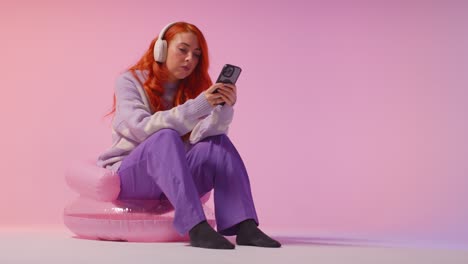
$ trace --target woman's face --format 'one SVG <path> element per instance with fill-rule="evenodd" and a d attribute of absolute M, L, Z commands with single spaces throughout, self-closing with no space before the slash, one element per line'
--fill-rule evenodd
<path fill-rule="evenodd" d="M 199 47 L 196 35 L 190 32 L 177 33 L 172 40 L 168 44 L 168 52 L 166 61 L 166 65 L 169 71 L 169 82 L 176 82 L 180 80 L 185 78 L 191 74 L 197 65 L 201 55 L 201 51 Z"/>

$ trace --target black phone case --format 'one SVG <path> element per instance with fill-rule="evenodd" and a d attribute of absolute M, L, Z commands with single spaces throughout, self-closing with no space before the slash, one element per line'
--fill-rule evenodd
<path fill-rule="evenodd" d="M 242 70 L 240 67 L 233 65 L 229 64 L 225 64 L 218 77 L 216 83 L 228 83 L 235 84 L 240 75 L 240 74 Z M 218 92 L 217 89 L 213 92 L 216 93 Z M 224 105 L 225 103 L 224 102 L 219 105 Z"/>
<path fill-rule="evenodd" d="M 219 75 L 217 80 L 216 83 L 222 82 L 223 83 L 230 83 L 235 84 L 242 70 L 240 67 L 233 65 L 229 64 L 225 64 Z"/>

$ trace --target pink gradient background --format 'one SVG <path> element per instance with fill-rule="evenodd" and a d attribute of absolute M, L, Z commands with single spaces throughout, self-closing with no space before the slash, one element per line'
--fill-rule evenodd
<path fill-rule="evenodd" d="M 0 227 L 62 227 L 62 207 L 77 196 L 65 186 L 63 171 L 69 161 L 97 155 L 111 144 L 110 119 L 102 118 L 111 106 L 115 77 L 142 55 L 151 41 L 168 22 L 182 20 L 194 23 L 204 32 L 209 44 L 211 60 L 210 74 L 214 79 L 224 63 L 236 64 L 244 68 L 238 83 L 238 100 L 235 117 L 229 134 L 242 156 L 250 174 L 254 197 L 262 226 L 267 230 L 279 230 L 292 233 L 352 235 L 373 238 L 397 238 L 468 243 L 468 84 L 468 30 L 467 5 L 457 4 L 348 4 L 290 1 L 265 5 L 250 1 L 138 1 L 120 1 L 113 3 L 42 1 L 3 1 L 0 5 L 0 66 L 1 94 L 0 98 L 1 142 Z"/>

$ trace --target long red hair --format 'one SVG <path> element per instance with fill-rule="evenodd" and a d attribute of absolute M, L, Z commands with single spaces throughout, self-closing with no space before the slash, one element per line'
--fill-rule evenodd
<path fill-rule="evenodd" d="M 178 90 L 172 105 L 176 106 L 184 103 L 188 100 L 196 97 L 202 92 L 211 86 L 212 82 L 208 73 L 209 63 L 208 48 L 207 43 L 201 31 L 195 25 L 185 22 L 178 22 L 174 24 L 165 32 L 164 37 L 168 44 L 171 42 L 176 34 L 184 32 L 190 32 L 196 35 L 199 46 L 201 50 L 201 55 L 195 68 L 189 76 L 179 82 Z M 153 113 L 158 111 L 165 110 L 161 97 L 164 91 L 163 84 L 168 81 L 169 73 L 165 63 L 159 63 L 154 60 L 153 53 L 154 46 L 159 36 L 151 41 L 151 43 L 148 49 L 136 64 L 132 66 L 128 69 L 140 83 L 146 92 Z M 148 72 L 146 81 L 140 80 L 136 74 L 136 70 L 144 71 Z M 112 110 L 106 116 L 114 114 L 116 110 L 116 97 L 114 93 Z M 190 135 L 190 133 L 184 136 L 186 140 Z"/>

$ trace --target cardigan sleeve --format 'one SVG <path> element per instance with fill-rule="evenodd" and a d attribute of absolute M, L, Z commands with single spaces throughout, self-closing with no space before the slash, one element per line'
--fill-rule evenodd
<path fill-rule="evenodd" d="M 169 110 L 159 111 L 152 114 L 148 106 L 144 102 L 142 96 L 137 87 L 137 81 L 129 74 L 123 74 L 117 79 L 115 88 L 116 100 L 116 115 L 114 119 L 113 126 L 116 132 L 129 139 L 135 142 L 141 142 L 158 130 L 165 128 L 170 128 L 176 130 L 181 136 L 191 131 L 200 120 L 210 114 L 213 108 L 209 103 L 203 93 L 193 99 L 188 100 L 184 104 L 174 107 Z"/>
<path fill-rule="evenodd" d="M 228 134 L 229 126 L 233 119 L 234 110 L 232 106 L 226 104 L 222 106 L 218 105 L 212 110 L 211 114 L 206 117 L 198 122 L 194 128 L 192 132 L 189 140 L 192 145 L 202 140 L 207 137 L 217 135 L 224 134 Z"/>

